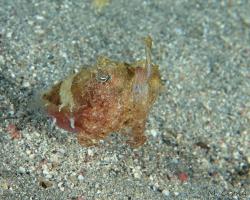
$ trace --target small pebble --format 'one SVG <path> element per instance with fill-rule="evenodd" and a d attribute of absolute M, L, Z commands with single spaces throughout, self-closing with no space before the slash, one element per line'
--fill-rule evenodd
<path fill-rule="evenodd" d="M 186 182 L 188 179 L 188 174 L 184 172 L 180 172 L 178 175 L 178 179 L 182 182 Z"/>
<path fill-rule="evenodd" d="M 12 32 L 8 32 L 6 35 L 7 38 L 11 38 L 12 36 Z"/>
<path fill-rule="evenodd" d="M 52 175 L 50 174 L 46 174 L 45 176 L 47 179 L 51 179 L 52 177 Z"/>
<path fill-rule="evenodd" d="M 4 57 L 1 55 L 0 56 L 0 63 L 3 64 L 5 63 Z"/>
<path fill-rule="evenodd" d="M 168 196 L 170 195 L 170 192 L 167 190 L 165 189 L 162 191 L 163 195 Z"/>
<path fill-rule="evenodd" d="M 44 175 L 48 175 L 49 173 L 47 169 L 44 169 L 43 172 Z"/>
<path fill-rule="evenodd" d="M 35 16 L 37 20 L 44 20 L 45 18 L 43 16 L 37 15 Z"/>
<path fill-rule="evenodd" d="M 59 152 L 60 156 L 64 156 L 66 152 L 64 149 L 58 149 L 58 154 Z"/>
<path fill-rule="evenodd" d="M 31 151 L 30 150 L 26 150 L 26 154 L 29 155 L 31 154 Z"/>
<path fill-rule="evenodd" d="M 26 171 L 24 167 L 19 167 L 18 171 L 20 174 L 24 174 Z"/>
<path fill-rule="evenodd" d="M 30 87 L 30 83 L 28 81 L 24 81 L 26 82 L 23 82 L 22 86 L 25 88 L 26 88 Z"/>
<path fill-rule="evenodd" d="M 93 150 L 89 149 L 88 148 L 87 153 L 89 156 L 93 156 L 94 154 Z"/>
<path fill-rule="evenodd" d="M 83 181 L 84 180 L 84 176 L 80 175 L 79 174 L 78 179 L 79 181 Z"/>
<path fill-rule="evenodd" d="M 139 166 L 136 167 L 132 169 L 132 170 L 134 177 L 140 179 L 142 174 L 142 173 Z"/>
<path fill-rule="evenodd" d="M 157 135 L 157 131 L 154 129 L 153 128 L 150 132 L 150 134 L 154 137 L 158 136 Z"/>
<path fill-rule="evenodd" d="M 62 191 L 64 191 L 63 182 L 59 182 L 58 185 L 59 189 Z"/>

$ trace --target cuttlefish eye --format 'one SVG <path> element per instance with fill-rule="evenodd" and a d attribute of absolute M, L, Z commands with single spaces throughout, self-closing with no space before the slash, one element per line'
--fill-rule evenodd
<path fill-rule="evenodd" d="M 96 75 L 96 80 L 101 83 L 104 83 L 110 80 L 111 80 L 111 75 L 109 75 L 109 74 L 102 71 L 103 70 L 98 70 L 97 74 Z"/>

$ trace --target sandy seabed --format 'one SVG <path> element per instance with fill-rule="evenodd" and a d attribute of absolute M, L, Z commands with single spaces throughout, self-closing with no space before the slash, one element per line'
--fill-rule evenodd
<path fill-rule="evenodd" d="M 49 1 L 27 0 L 23 1 L 1 0 L 0 5 L 0 199 L 65 199 L 69 200 L 108 199 L 224 199 L 250 199 L 250 56 L 250 2 L 245 0 L 231 1 L 209 1 L 161 0 L 105 1 L 75 0 Z M 97 147 L 85 148 L 78 144 L 76 136 L 56 127 L 43 111 L 38 95 L 52 84 L 84 66 L 94 64 L 98 56 L 104 55 L 116 60 L 130 62 L 145 58 L 141 38 L 149 34 L 153 37 L 153 62 L 159 65 L 164 87 L 148 118 L 146 132 L 148 139 L 147 143 L 138 149 L 133 149 L 126 144 L 124 136 L 113 133 Z"/>

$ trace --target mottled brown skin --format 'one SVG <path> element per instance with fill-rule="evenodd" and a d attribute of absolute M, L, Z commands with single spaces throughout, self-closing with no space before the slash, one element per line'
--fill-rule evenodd
<path fill-rule="evenodd" d="M 149 111 L 159 92 L 160 85 L 160 76 L 158 66 L 151 64 L 150 77 L 145 66 L 145 61 L 139 61 L 130 65 L 125 63 L 112 61 L 106 58 L 101 58 L 94 67 L 80 70 L 81 71 L 60 82 L 43 95 L 43 99 L 45 103 L 46 109 L 49 115 L 55 118 L 58 126 L 66 130 L 77 133 L 79 143 L 85 146 L 91 146 L 96 144 L 100 139 L 104 139 L 110 132 L 120 132 L 125 128 L 131 128 L 129 144 L 134 147 L 142 145 L 146 140 L 146 136 L 144 135 L 145 125 Z M 61 88 L 68 88 L 66 92 Z M 65 101 L 69 96 L 71 100 Z"/>

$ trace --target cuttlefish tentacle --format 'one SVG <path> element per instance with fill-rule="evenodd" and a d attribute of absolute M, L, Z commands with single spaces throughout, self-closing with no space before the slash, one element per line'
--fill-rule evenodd
<path fill-rule="evenodd" d="M 152 53 L 152 38 L 149 36 L 148 36 L 144 38 L 145 46 L 146 60 L 146 64 L 145 62 L 146 66 L 147 74 L 147 79 L 149 79 L 151 75 L 152 71 L 152 59 L 151 61 Z"/>
<path fill-rule="evenodd" d="M 148 36 L 144 38 L 145 48 L 146 59 L 144 63 L 139 63 L 140 65 L 144 65 L 142 66 L 137 66 L 135 69 L 135 80 L 133 86 L 134 101 L 142 104 L 146 102 L 148 98 L 149 88 L 149 82 L 148 82 L 151 76 L 152 72 L 151 50 L 152 48 L 152 38 L 149 36 Z"/>

